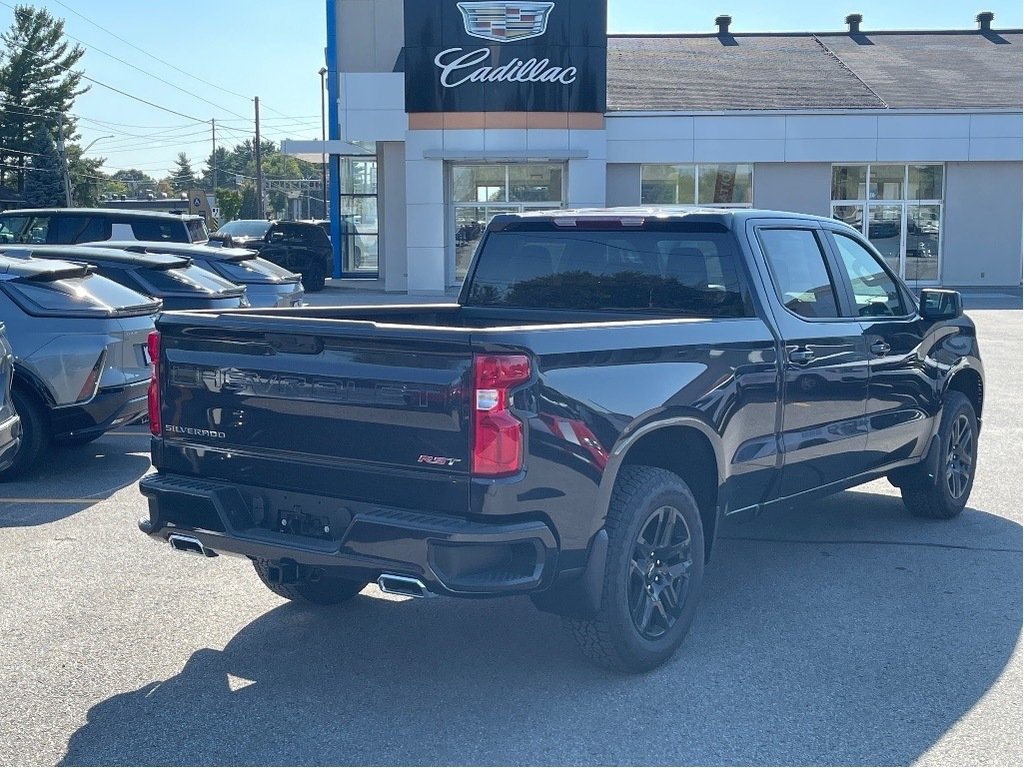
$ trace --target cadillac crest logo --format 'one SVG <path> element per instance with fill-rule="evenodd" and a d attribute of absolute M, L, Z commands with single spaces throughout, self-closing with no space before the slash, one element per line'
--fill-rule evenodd
<path fill-rule="evenodd" d="M 484 1 L 480 2 L 458 2 L 457 5 L 463 16 L 465 31 L 472 36 L 500 43 L 511 42 L 541 36 L 546 32 L 548 17 L 554 6 L 554 2 L 503 2 Z"/>

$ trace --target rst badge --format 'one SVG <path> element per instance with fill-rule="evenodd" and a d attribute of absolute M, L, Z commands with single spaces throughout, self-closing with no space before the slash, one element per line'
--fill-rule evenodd
<path fill-rule="evenodd" d="M 434 466 L 443 466 L 452 467 L 463 461 L 461 459 L 438 456 L 424 455 L 420 455 L 417 460 L 418 463 Z"/>
<path fill-rule="evenodd" d="M 545 33 L 549 15 L 554 6 L 554 2 L 485 2 L 460 2 L 456 4 L 463 16 L 465 31 L 472 36 L 501 43 L 538 37 Z"/>

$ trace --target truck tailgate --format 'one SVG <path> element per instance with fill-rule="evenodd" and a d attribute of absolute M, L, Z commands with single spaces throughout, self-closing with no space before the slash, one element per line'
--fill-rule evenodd
<path fill-rule="evenodd" d="M 384 504 L 429 501 L 436 511 L 465 512 L 469 478 L 468 378 L 472 360 L 468 335 L 420 328 L 388 330 L 364 321 L 311 321 L 261 316 L 257 332 L 248 319 L 198 314 L 165 315 L 157 325 L 161 333 L 161 409 L 164 441 L 155 454 L 157 469 Z"/>

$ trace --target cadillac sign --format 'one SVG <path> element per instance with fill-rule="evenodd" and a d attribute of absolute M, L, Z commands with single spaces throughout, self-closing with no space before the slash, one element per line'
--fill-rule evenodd
<path fill-rule="evenodd" d="M 606 0 L 503 1 L 493 0 L 405 0 L 406 45 L 403 51 L 407 112 L 468 111 L 561 111 L 604 112 L 607 43 L 605 30 Z"/>
<path fill-rule="evenodd" d="M 524 2 L 520 3 L 500 2 L 458 2 L 457 5 L 463 17 L 466 33 L 472 36 L 501 43 L 541 36 L 546 31 L 548 16 L 554 6 L 554 2 Z"/>

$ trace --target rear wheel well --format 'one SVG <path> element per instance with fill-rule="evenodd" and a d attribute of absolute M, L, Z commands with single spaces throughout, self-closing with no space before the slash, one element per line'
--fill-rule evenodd
<path fill-rule="evenodd" d="M 981 420 L 984 392 L 983 382 L 980 375 L 975 369 L 964 369 L 954 375 L 948 386 L 946 391 L 958 391 L 965 395 L 972 405 L 974 409 L 976 417 Z"/>
<path fill-rule="evenodd" d="M 709 558 L 715 533 L 719 486 L 718 482 L 719 474 L 715 452 L 708 438 L 698 430 L 687 427 L 664 427 L 642 437 L 628 450 L 622 465 L 643 465 L 663 468 L 679 476 L 689 487 L 698 505 L 704 533 L 705 551 L 705 561 Z"/>

